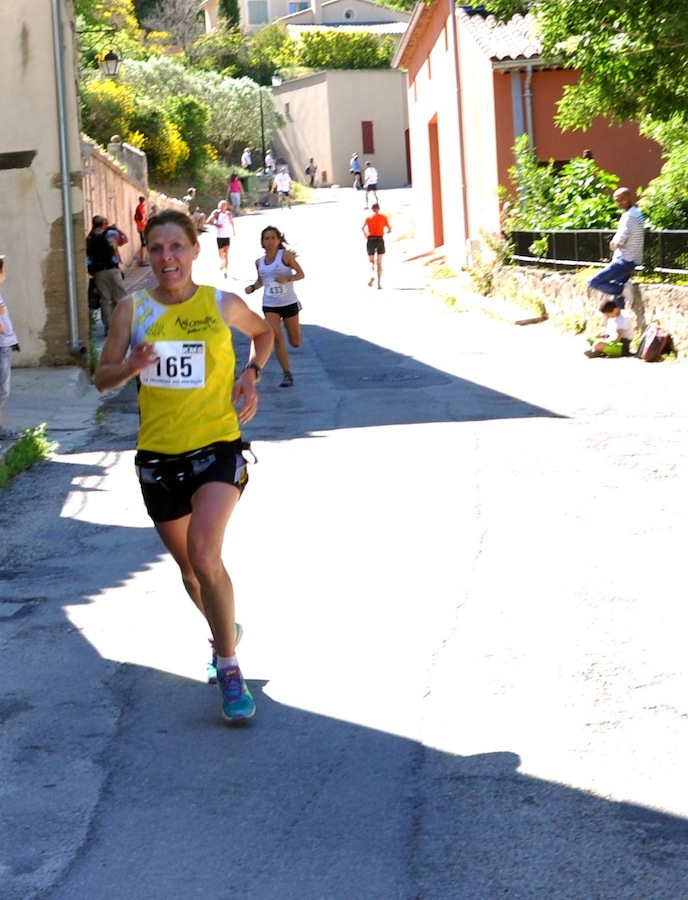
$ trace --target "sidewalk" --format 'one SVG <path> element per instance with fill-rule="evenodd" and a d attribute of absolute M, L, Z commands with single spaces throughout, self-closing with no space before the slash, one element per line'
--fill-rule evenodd
<path fill-rule="evenodd" d="M 11 394 L 4 410 L 5 427 L 20 433 L 25 430 L 46 423 L 48 439 L 57 443 L 57 452 L 70 453 L 84 442 L 96 423 L 96 415 L 102 397 L 92 384 L 88 371 L 78 366 L 57 367 L 14 367 L 12 371 Z M 150 267 L 139 268 L 135 266 L 128 270 L 125 279 L 127 291 L 143 286 L 148 279 L 153 280 Z M 0 455 L 8 450 L 12 442 L 0 442 Z M 99 324 L 98 329 L 99 341 L 102 345 L 102 330 Z"/>

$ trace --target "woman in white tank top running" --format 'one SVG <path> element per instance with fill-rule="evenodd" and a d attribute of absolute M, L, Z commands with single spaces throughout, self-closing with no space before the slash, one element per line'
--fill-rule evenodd
<path fill-rule="evenodd" d="M 220 266 L 225 278 L 227 278 L 228 260 L 228 255 L 231 237 L 235 235 L 235 230 L 232 213 L 227 200 L 221 200 L 216 208 L 211 214 L 207 221 L 207 224 L 213 225 L 217 228 L 216 236 L 218 251 L 220 258 Z"/>
<path fill-rule="evenodd" d="M 284 324 L 289 342 L 295 348 L 301 345 L 302 336 L 299 319 L 299 313 L 302 307 L 294 290 L 293 283 L 304 278 L 304 273 L 297 260 L 294 252 L 286 249 L 284 236 L 276 227 L 268 226 L 261 232 L 261 244 L 265 252 L 264 256 L 256 261 L 257 279 L 246 288 L 246 293 L 251 294 L 260 287 L 264 288 L 262 309 L 266 319 L 273 331 L 275 343 L 275 353 L 283 371 L 280 387 L 291 387 L 294 382 L 290 367 L 289 358 L 282 326 Z"/>

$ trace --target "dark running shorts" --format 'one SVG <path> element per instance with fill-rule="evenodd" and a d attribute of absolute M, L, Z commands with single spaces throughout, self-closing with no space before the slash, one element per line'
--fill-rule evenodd
<path fill-rule="evenodd" d="M 385 254 L 385 245 L 383 237 L 367 237 L 367 250 L 368 256 L 373 256 L 376 252 L 379 256 Z"/>
<path fill-rule="evenodd" d="M 216 237 L 218 250 L 220 248 L 228 247 L 230 244 L 230 238 L 226 238 Z"/>
<path fill-rule="evenodd" d="M 218 482 L 235 486 L 242 493 L 248 481 L 247 463 L 241 452 L 247 445 L 238 440 L 233 442 L 221 442 L 184 454 L 173 456 L 146 451 L 138 451 L 135 458 L 135 466 L 146 508 L 154 523 L 170 521 L 189 515 L 192 510 L 192 497 L 201 486 L 209 482 Z"/>
<path fill-rule="evenodd" d="M 298 301 L 296 302 L 285 306 L 277 307 L 273 307 L 263 306 L 262 309 L 264 315 L 268 313 L 274 313 L 278 315 L 283 319 L 291 318 L 298 315 L 302 308 L 302 304 Z"/>

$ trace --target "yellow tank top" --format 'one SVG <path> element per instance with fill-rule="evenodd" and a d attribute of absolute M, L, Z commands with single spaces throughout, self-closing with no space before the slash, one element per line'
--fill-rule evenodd
<path fill-rule="evenodd" d="M 154 343 L 159 356 L 157 363 L 140 372 L 139 396 L 140 426 L 137 449 L 169 454 L 180 454 L 220 441 L 232 441 L 241 437 L 238 417 L 231 398 L 236 363 L 231 331 L 222 318 L 220 311 L 221 292 L 210 286 L 201 286 L 191 298 L 183 303 L 170 306 L 158 303 L 146 290 L 134 292 L 131 346 L 146 341 Z"/>

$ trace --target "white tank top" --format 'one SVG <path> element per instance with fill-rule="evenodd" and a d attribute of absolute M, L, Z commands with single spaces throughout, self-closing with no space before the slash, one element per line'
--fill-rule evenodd
<path fill-rule="evenodd" d="M 233 236 L 232 225 L 232 218 L 229 212 L 218 212 L 214 222 L 216 225 L 216 237 L 221 238 L 230 238 Z"/>
<path fill-rule="evenodd" d="M 264 257 L 258 262 L 258 272 L 264 288 L 263 295 L 263 307 L 282 307 L 296 303 L 298 299 L 292 282 L 278 283 L 274 280 L 279 276 L 290 277 L 293 273 L 292 268 L 283 262 L 283 249 L 279 249 L 274 260 L 271 264 L 267 264 Z"/>

